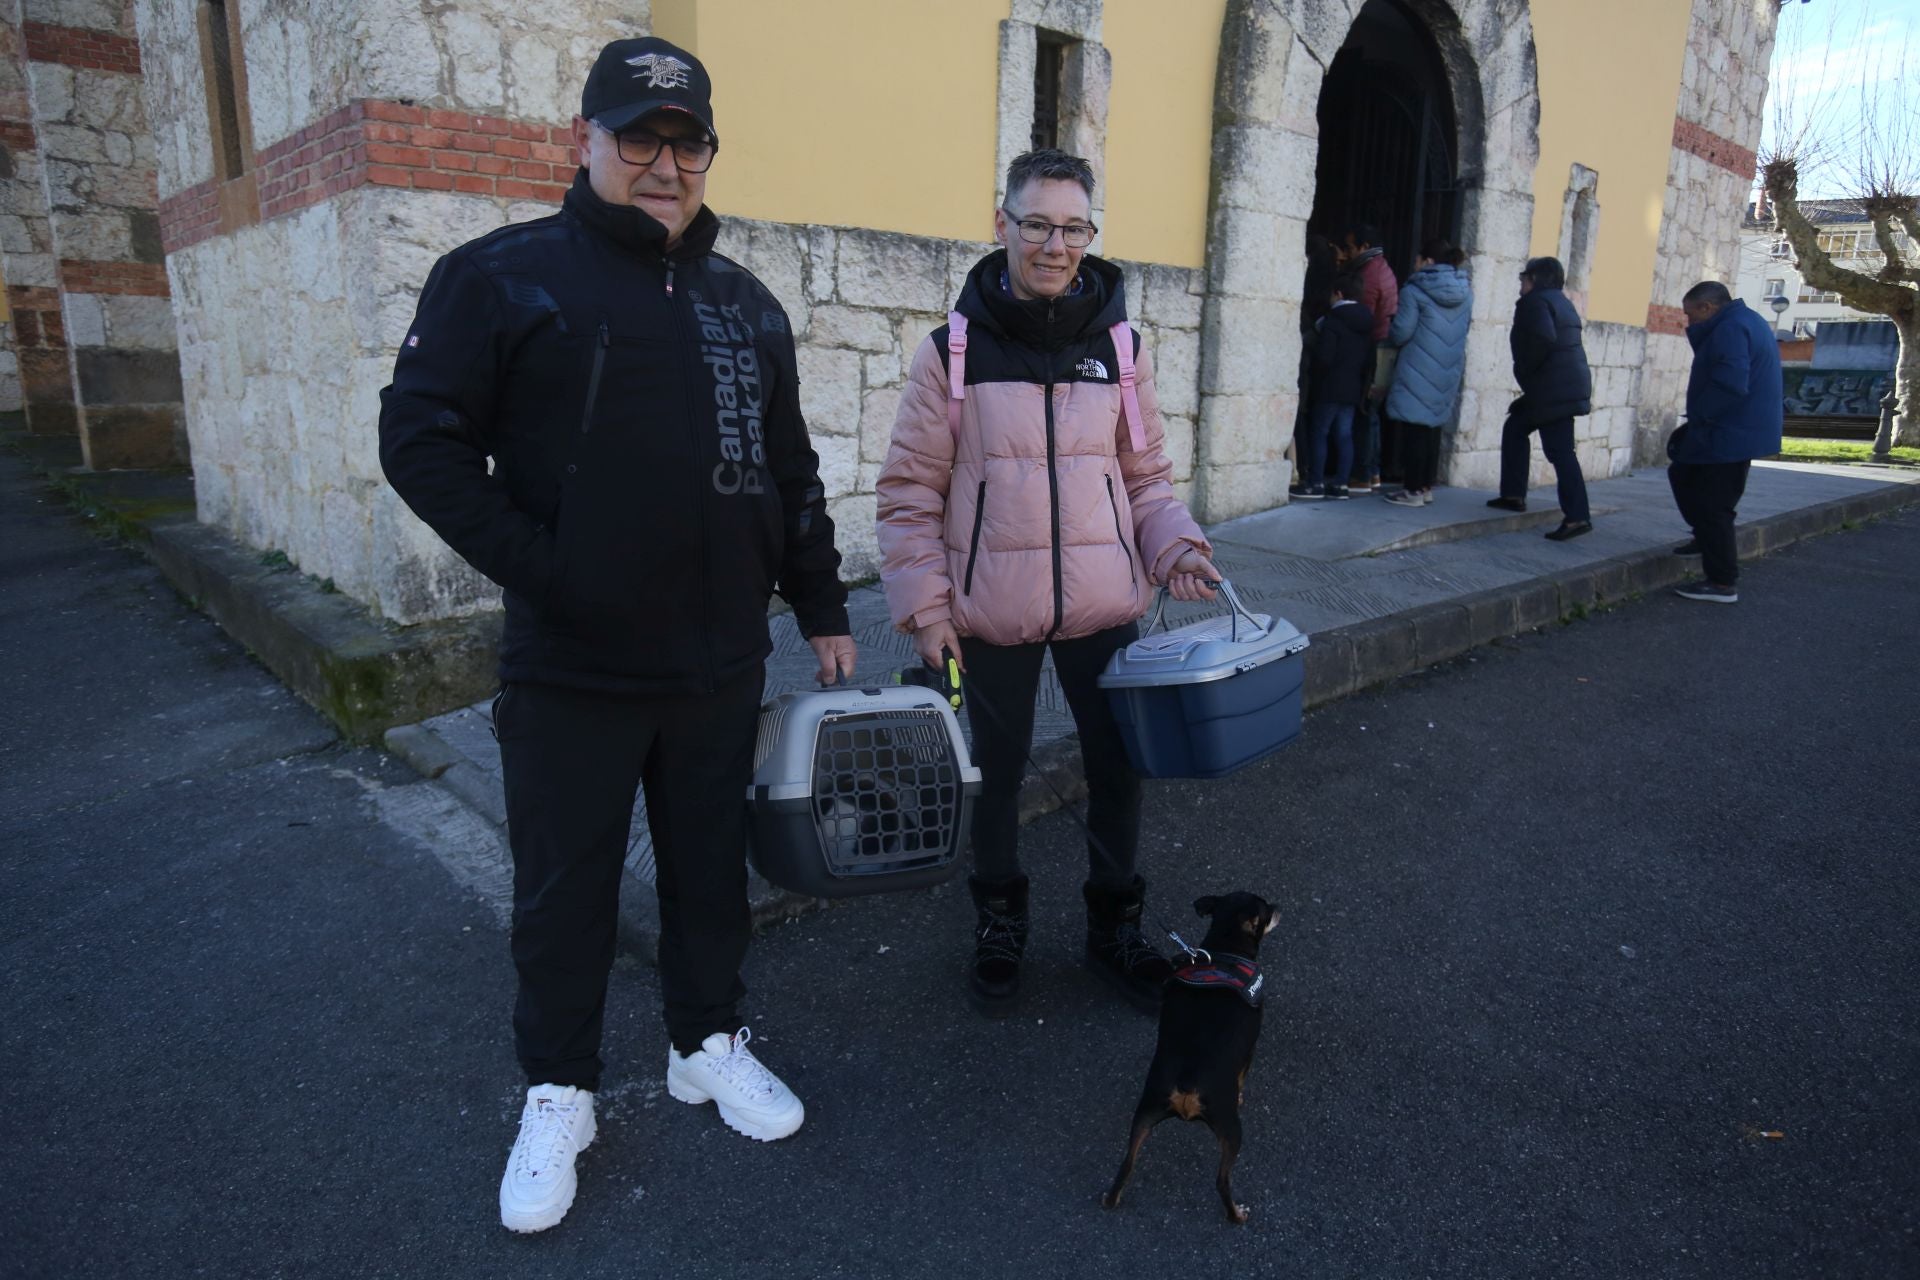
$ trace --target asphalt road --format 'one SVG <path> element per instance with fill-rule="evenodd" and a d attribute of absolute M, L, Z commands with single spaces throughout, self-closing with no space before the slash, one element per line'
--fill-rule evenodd
<path fill-rule="evenodd" d="M 508 1038 L 511 977 L 500 920 L 485 894 L 453 877 L 382 800 L 431 787 L 379 754 L 345 747 L 134 556 L 92 537 L 0 458 L 0 1080 L 5 1080 L 0 1276 L 1305 1276 L 1920 1277 L 1920 800 L 1915 791 L 1920 512 L 1811 542 L 1749 567 L 1734 609 L 1656 598 L 1516 641 L 1318 712 L 1283 756 L 1226 782 L 1150 785 L 1144 861 L 1154 915 L 1182 926 L 1198 894 L 1248 887 L 1277 902 L 1266 1032 L 1250 1079 L 1237 1187 L 1252 1222 L 1226 1226 L 1211 1189 L 1212 1142 L 1200 1126 L 1162 1126 L 1118 1211 L 1098 1209 L 1151 1050 L 1152 1028 L 1077 969 L 1079 832 L 1060 814 L 1026 830 L 1038 925 L 1023 1016 L 988 1024 L 967 1011 L 958 986 L 968 926 L 963 887 L 863 901 L 772 929 L 757 942 L 747 972 L 756 1045 L 808 1102 L 808 1126 L 786 1143 L 754 1145 L 664 1094 L 655 978 L 626 958 L 614 975 L 599 1142 L 581 1159 L 581 1198 L 560 1229 L 523 1239 L 499 1228 L 494 1197 L 521 1096 Z"/>

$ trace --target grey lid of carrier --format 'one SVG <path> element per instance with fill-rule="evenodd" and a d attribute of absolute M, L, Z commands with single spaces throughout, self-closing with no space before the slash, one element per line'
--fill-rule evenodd
<path fill-rule="evenodd" d="M 1167 598 L 1164 588 L 1146 634 L 1115 653 L 1099 679 L 1099 686 L 1110 689 L 1156 687 L 1223 680 L 1305 650 L 1311 642 L 1286 619 L 1248 612 L 1229 583 L 1222 581 L 1218 589 L 1229 605 L 1229 613 L 1155 634 Z"/>

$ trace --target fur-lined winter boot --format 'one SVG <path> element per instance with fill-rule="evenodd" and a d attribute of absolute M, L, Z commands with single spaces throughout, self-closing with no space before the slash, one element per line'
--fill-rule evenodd
<path fill-rule="evenodd" d="M 1126 888 L 1116 889 L 1088 882 L 1082 886 L 1088 910 L 1086 957 L 1088 966 L 1142 1011 L 1152 1012 L 1158 1010 L 1162 988 L 1172 972 L 1172 965 L 1142 935 L 1140 924 L 1143 912 L 1144 880 L 1136 875 Z"/>

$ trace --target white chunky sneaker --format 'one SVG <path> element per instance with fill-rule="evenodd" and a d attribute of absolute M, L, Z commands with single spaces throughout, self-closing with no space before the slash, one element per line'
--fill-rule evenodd
<path fill-rule="evenodd" d="M 592 1092 L 574 1087 L 540 1085 L 529 1088 L 519 1130 L 499 1191 L 502 1225 L 516 1232 L 531 1233 L 551 1228 L 560 1222 L 574 1202 L 576 1189 L 575 1156 L 592 1143 L 596 1134 Z"/>
<path fill-rule="evenodd" d="M 797 1132 L 806 1117 L 802 1103 L 781 1080 L 760 1063 L 748 1048 L 751 1030 L 744 1026 L 731 1037 L 718 1032 L 707 1037 L 700 1049 L 683 1056 L 670 1045 L 667 1078 L 667 1091 L 675 1099 L 695 1105 L 713 1100 L 723 1121 L 734 1130 L 758 1141 L 775 1141 Z"/>

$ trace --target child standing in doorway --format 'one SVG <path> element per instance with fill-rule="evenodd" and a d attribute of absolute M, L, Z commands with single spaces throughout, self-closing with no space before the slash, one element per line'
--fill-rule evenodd
<path fill-rule="evenodd" d="M 1330 311 L 1317 322 L 1309 383 L 1312 396 L 1309 413 L 1306 455 L 1299 482 L 1288 488 L 1293 499 L 1346 499 L 1349 495 L 1346 483 L 1325 484 L 1329 448 L 1333 449 L 1333 476 L 1344 482 L 1353 460 L 1353 427 L 1356 408 L 1366 397 L 1374 317 L 1360 300 L 1364 286 L 1360 277 L 1350 273 L 1335 280 Z"/>

